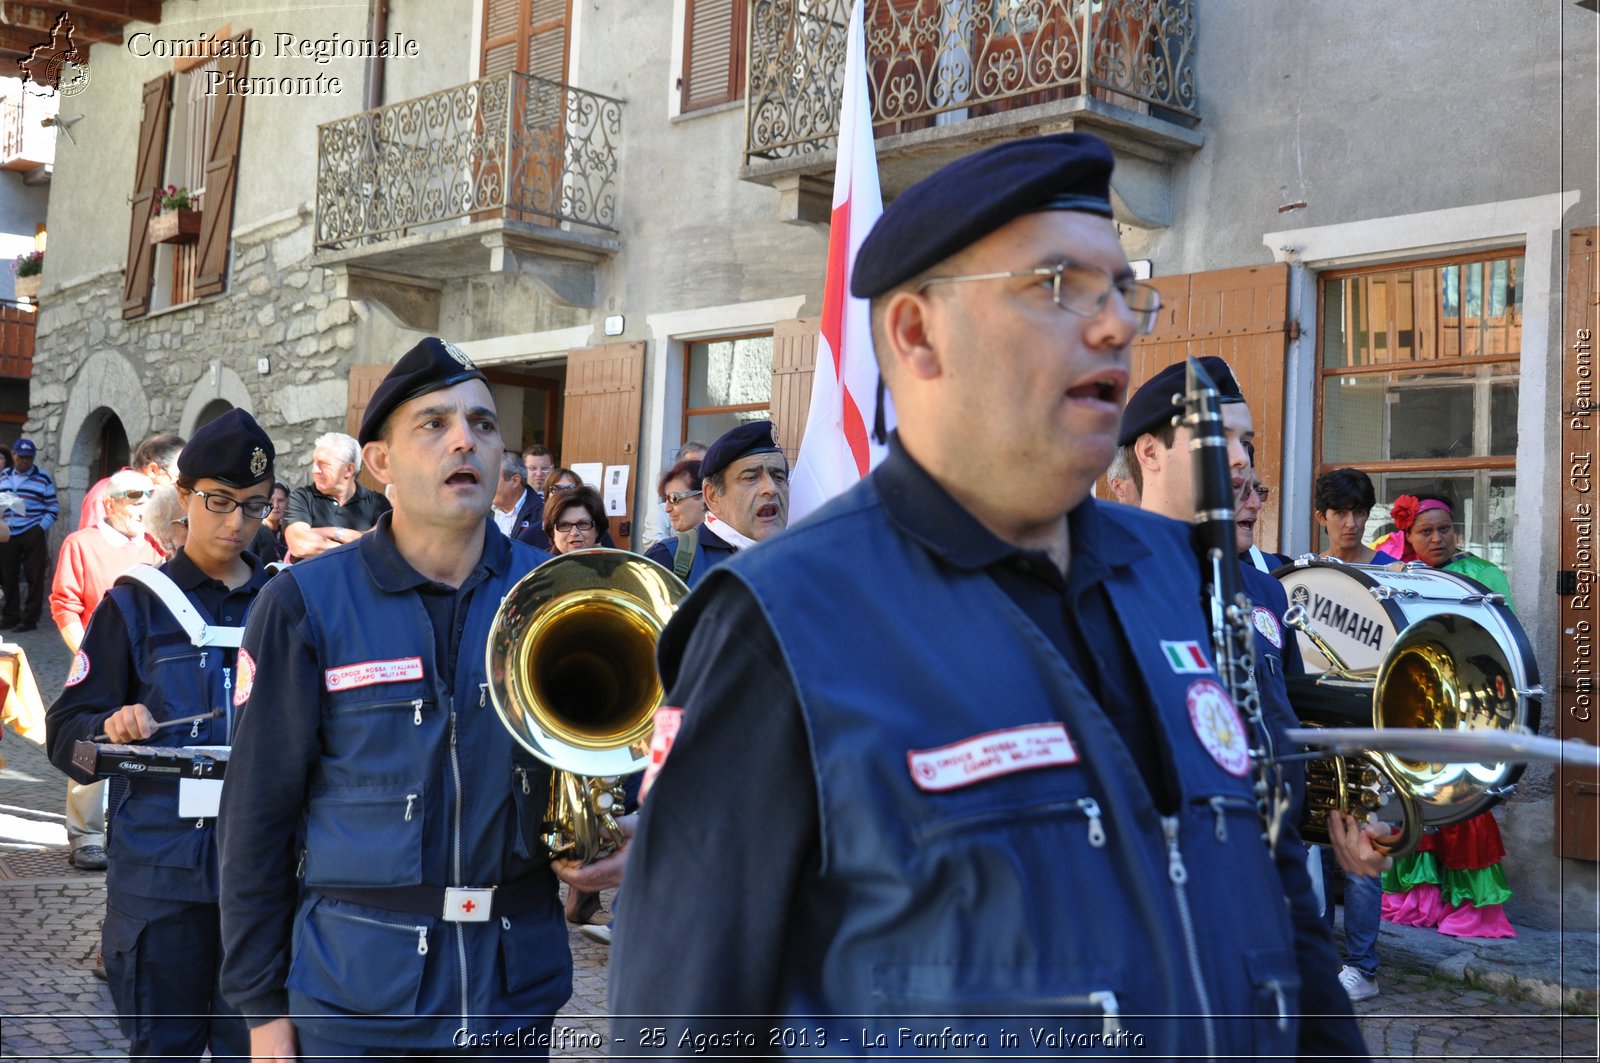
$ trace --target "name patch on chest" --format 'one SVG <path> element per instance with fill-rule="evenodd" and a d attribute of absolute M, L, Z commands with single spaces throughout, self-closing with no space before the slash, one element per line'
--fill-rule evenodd
<path fill-rule="evenodd" d="M 424 675 L 420 657 L 412 657 L 400 659 L 364 662 L 325 670 L 325 685 L 328 693 L 374 685 L 423 679 Z"/>
<path fill-rule="evenodd" d="M 948 791 L 1007 774 L 1041 768 L 1075 764 L 1079 758 L 1063 723 L 1054 722 L 1021 726 L 987 733 L 934 749 L 909 751 L 907 755 L 911 778 L 920 789 L 930 792 Z"/>

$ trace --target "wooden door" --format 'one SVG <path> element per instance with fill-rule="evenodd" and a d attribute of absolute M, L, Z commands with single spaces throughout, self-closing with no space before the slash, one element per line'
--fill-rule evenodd
<path fill-rule="evenodd" d="M 772 378 L 770 403 L 771 417 L 779 432 L 782 446 L 791 467 L 796 463 L 806 427 L 813 386 L 814 369 L 820 334 L 820 319 L 797 319 L 774 323 Z"/>
<path fill-rule="evenodd" d="M 1555 736 L 1600 744 L 1595 680 L 1597 627 L 1595 530 L 1600 472 L 1595 466 L 1600 399 L 1595 390 L 1595 344 L 1600 325 L 1600 265 L 1596 265 L 1600 230 L 1590 228 L 1569 233 L 1563 365 L 1563 475 L 1557 587 L 1558 638 L 1557 675 L 1544 683 L 1556 695 L 1545 702 L 1545 712 L 1556 711 Z M 1596 770 L 1556 767 L 1557 828 L 1555 846 L 1557 856 L 1595 861 L 1600 858 L 1600 774 Z"/>
<path fill-rule="evenodd" d="M 1261 481 L 1281 497 L 1286 363 L 1290 326 L 1287 316 L 1288 265 L 1236 268 L 1160 278 L 1151 281 L 1161 292 L 1162 306 L 1155 331 L 1135 340 L 1132 361 L 1132 390 L 1162 369 L 1189 356 L 1219 355 L 1231 366 L 1253 415 L 1256 439 L 1256 465 Z M 1277 553 L 1280 536 L 1280 502 L 1262 508 L 1255 539 L 1263 550 Z"/>
<path fill-rule="evenodd" d="M 346 421 L 344 431 L 354 437 L 358 437 L 361 422 L 374 391 L 393 367 L 389 364 L 353 365 L 349 371 Z M 383 485 L 373 478 L 363 462 L 358 479 L 361 484 L 374 491 L 383 492 Z M 291 483 L 291 487 L 300 486 Z"/>
<path fill-rule="evenodd" d="M 638 456 L 641 428 L 645 345 L 639 341 L 571 351 L 568 358 L 560 456 L 563 465 L 569 467 L 576 463 L 598 462 L 607 467 L 622 465 L 629 468 L 625 513 L 611 516 L 610 535 L 618 547 L 633 548 L 633 499 L 638 489 Z M 595 485 L 604 495 L 604 485 Z"/>

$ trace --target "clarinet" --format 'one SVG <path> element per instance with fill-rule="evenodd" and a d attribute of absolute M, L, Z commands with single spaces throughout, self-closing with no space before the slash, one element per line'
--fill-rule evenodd
<path fill-rule="evenodd" d="M 1245 719 L 1253 740 L 1250 754 L 1254 769 L 1254 791 L 1268 848 L 1275 847 L 1289 798 L 1276 755 L 1272 733 L 1265 721 L 1255 673 L 1253 608 L 1243 589 L 1237 557 L 1235 500 L 1217 389 L 1199 361 L 1187 358 L 1185 393 L 1173 399 L 1185 408 L 1180 424 L 1191 428 L 1195 503 L 1193 543 L 1201 568 L 1202 604 L 1208 614 L 1216 668 L 1219 678 Z"/>

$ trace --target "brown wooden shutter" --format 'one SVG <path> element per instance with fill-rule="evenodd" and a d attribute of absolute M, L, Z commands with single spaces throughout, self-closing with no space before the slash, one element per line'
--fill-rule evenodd
<path fill-rule="evenodd" d="M 480 78 L 516 70 L 564 84 L 567 77 L 567 27 L 570 20 L 570 0 L 484 0 L 483 30 L 480 45 Z"/>
<path fill-rule="evenodd" d="M 1600 522 L 1600 471 L 1595 466 L 1600 416 L 1593 388 L 1597 340 L 1600 332 L 1600 229 L 1573 230 L 1569 236 L 1564 338 L 1562 448 L 1565 463 L 1562 492 L 1557 611 L 1556 737 L 1600 744 L 1600 712 L 1595 679 L 1600 613 L 1596 608 L 1597 593 L 1594 529 Z M 1557 856 L 1595 861 L 1600 858 L 1600 772 L 1558 765 L 1555 776 L 1557 815 L 1555 850 Z"/>
<path fill-rule="evenodd" d="M 820 337 L 820 319 L 798 319 L 774 323 L 772 379 L 770 406 L 772 420 L 779 430 L 781 444 L 792 468 L 797 460 L 807 421 L 813 385 L 814 368 Z"/>
<path fill-rule="evenodd" d="M 1162 368 L 1189 356 L 1220 355 L 1234 371 L 1253 416 L 1256 438 L 1256 467 L 1261 480 L 1281 497 L 1285 387 L 1289 323 L 1287 317 L 1288 265 L 1277 265 L 1219 270 L 1156 279 L 1151 282 L 1161 291 L 1162 309 L 1154 332 L 1135 339 L 1130 393 Z M 1280 537 L 1278 504 L 1270 503 L 1262 509 L 1255 539 L 1263 551 L 1277 552 Z"/>
<path fill-rule="evenodd" d="M 390 364 L 362 365 L 348 367 L 348 392 L 346 421 L 344 431 L 351 436 L 357 436 L 361 422 L 372 395 L 378 386 L 392 368 Z M 384 486 L 371 476 L 367 466 L 363 462 L 358 479 L 364 486 L 381 493 Z"/>
<path fill-rule="evenodd" d="M 633 497 L 638 485 L 638 455 L 641 425 L 645 345 L 639 341 L 571 351 L 567 363 L 561 460 L 567 468 L 575 463 L 600 462 L 606 466 L 625 465 L 629 467 L 627 510 L 621 517 L 611 517 L 610 533 L 617 546 L 631 550 Z M 604 495 L 604 485 L 592 485 Z"/>
<path fill-rule="evenodd" d="M 143 90 L 143 111 L 138 135 L 133 192 L 122 302 L 122 316 L 127 319 L 142 316 L 148 312 L 151 294 L 154 247 L 147 239 L 147 225 L 152 212 L 152 201 L 163 174 L 169 125 L 171 76 L 163 75 L 146 83 Z"/>
<path fill-rule="evenodd" d="M 201 224 L 196 253 L 195 296 L 201 297 L 220 293 L 226 286 L 229 251 L 236 190 L 237 167 L 242 133 L 242 117 L 246 96 L 230 92 L 215 96 L 207 140 L 205 179 Z M 226 83 L 239 84 L 248 74 L 249 54 L 244 50 L 237 54 L 217 59 L 217 68 Z M 234 39 L 243 43 L 251 38 L 247 32 Z"/>
<path fill-rule="evenodd" d="M 686 112 L 740 99 L 744 94 L 746 35 L 746 4 L 737 0 L 687 0 L 685 20 L 683 75 L 681 79 L 681 111 Z"/>

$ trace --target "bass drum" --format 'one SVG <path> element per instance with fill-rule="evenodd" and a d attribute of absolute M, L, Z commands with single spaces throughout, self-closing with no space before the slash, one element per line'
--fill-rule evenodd
<path fill-rule="evenodd" d="M 1288 596 L 1304 664 L 1322 691 L 1362 689 L 1367 718 L 1355 721 L 1347 711 L 1327 713 L 1328 698 L 1291 697 L 1296 713 L 1309 723 L 1326 725 L 1537 732 L 1538 720 L 1538 667 L 1524 630 L 1502 598 L 1474 580 L 1456 573 L 1416 565 L 1403 568 L 1351 565 L 1329 558 L 1306 557 L 1274 572 Z M 1522 772 L 1521 764 L 1493 763 L 1439 764 L 1411 761 L 1386 753 L 1376 755 L 1392 776 L 1420 804 L 1424 825 L 1439 826 L 1463 821 L 1495 804 Z"/>

